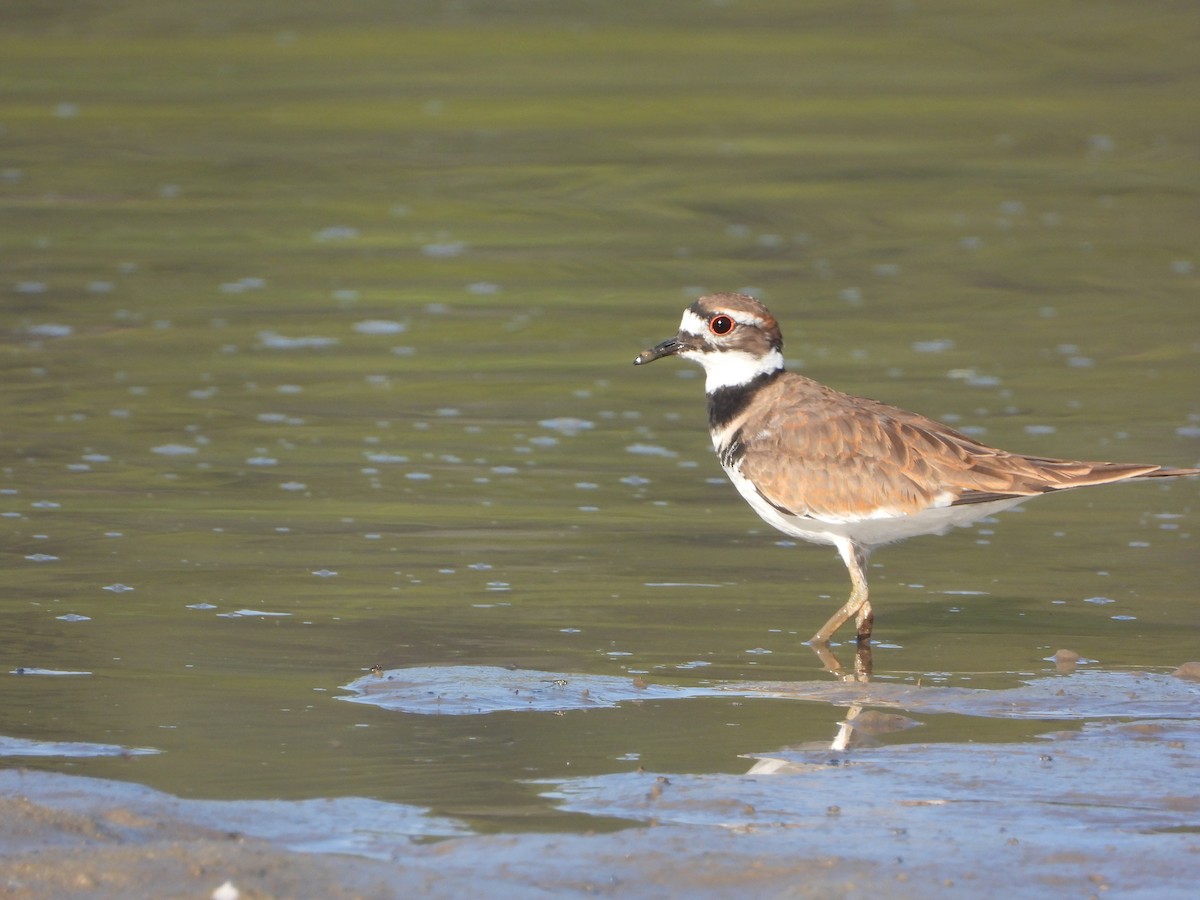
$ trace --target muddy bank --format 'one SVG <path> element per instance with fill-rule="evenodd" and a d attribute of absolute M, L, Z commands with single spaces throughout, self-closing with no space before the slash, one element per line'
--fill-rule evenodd
<path fill-rule="evenodd" d="M 1066 896 L 1189 897 L 1200 876 L 1200 725 L 1183 720 L 1094 723 L 1019 745 L 909 745 L 836 751 L 809 747 L 785 748 L 748 759 L 745 775 L 631 772 L 529 785 L 568 812 L 630 822 L 628 828 L 611 833 L 479 835 L 453 819 L 410 807 L 358 799 L 268 803 L 185 800 L 136 785 L 20 769 L 0 771 L 0 881 L 4 898 L 99 897 L 228 897 L 452 897 L 693 896 L 917 896 L 1036 897 L 1063 891 Z"/>

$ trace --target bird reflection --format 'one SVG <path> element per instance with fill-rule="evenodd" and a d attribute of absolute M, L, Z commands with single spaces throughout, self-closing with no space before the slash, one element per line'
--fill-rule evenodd
<path fill-rule="evenodd" d="M 846 670 L 829 645 L 813 644 L 808 644 L 827 671 L 840 681 L 850 683 L 868 683 L 873 670 L 873 661 L 871 644 L 867 642 L 859 642 L 854 647 L 854 664 L 852 670 Z"/>
<path fill-rule="evenodd" d="M 906 730 L 918 726 L 923 723 L 904 715 L 865 708 L 863 704 L 851 704 L 844 719 L 838 723 L 838 730 L 827 748 L 832 751 L 842 751 L 875 745 L 879 736 Z M 786 758 L 762 756 L 756 757 L 753 765 L 748 769 L 747 774 L 793 774 L 812 771 L 828 764 L 824 761 L 817 763 Z M 794 750 L 817 749 L 825 750 L 826 745 L 823 741 L 818 744 L 797 746 L 788 749 Z"/>
<path fill-rule="evenodd" d="M 796 750 L 816 749 L 840 751 L 877 744 L 879 736 L 919 726 L 921 722 L 900 714 L 870 709 L 861 703 L 850 703 L 844 719 L 840 721 L 834 739 L 827 745 L 823 742 L 789 748 Z M 866 684 L 870 682 L 873 664 L 871 644 L 859 643 L 853 645 L 853 667 L 847 670 L 829 645 L 809 644 L 825 670 L 841 682 L 851 684 Z M 755 757 L 755 762 L 747 774 L 792 774 L 813 769 L 819 764 L 775 757 Z"/>

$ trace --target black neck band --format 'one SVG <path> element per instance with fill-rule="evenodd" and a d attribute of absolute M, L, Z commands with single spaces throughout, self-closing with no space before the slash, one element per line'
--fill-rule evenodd
<path fill-rule="evenodd" d="M 758 375 L 747 383 L 740 385 L 723 387 L 707 395 L 707 405 L 710 427 L 715 430 L 721 428 L 743 411 L 757 392 L 775 380 L 785 370 L 776 369 Z"/>

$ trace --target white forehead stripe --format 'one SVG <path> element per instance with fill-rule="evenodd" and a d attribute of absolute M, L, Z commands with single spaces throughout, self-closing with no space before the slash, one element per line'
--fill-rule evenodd
<path fill-rule="evenodd" d="M 690 309 L 685 309 L 682 317 L 679 332 L 700 336 L 708 333 L 708 328 L 707 321 L 695 313 Z"/>

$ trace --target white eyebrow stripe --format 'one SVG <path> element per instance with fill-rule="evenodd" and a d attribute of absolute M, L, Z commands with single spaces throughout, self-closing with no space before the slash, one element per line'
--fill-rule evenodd
<path fill-rule="evenodd" d="M 700 337 L 709 333 L 708 320 L 689 309 L 684 310 L 679 331 Z M 727 315 L 740 325 L 764 328 L 766 323 L 759 317 L 748 313 L 722 311 L 723 314 Z"/>

